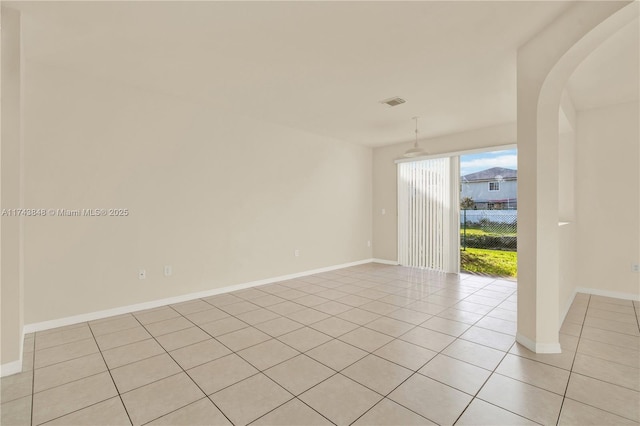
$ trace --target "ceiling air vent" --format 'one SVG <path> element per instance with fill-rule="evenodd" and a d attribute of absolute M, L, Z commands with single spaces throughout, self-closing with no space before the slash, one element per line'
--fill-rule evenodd
<path fill-rule="evenodd" d="M 391 107 L 393 107 L 402 104 L 406 102 L 405 100 L 399 97 L 394 97 L 380 101 L 380 103 L 385 104 Z"/>

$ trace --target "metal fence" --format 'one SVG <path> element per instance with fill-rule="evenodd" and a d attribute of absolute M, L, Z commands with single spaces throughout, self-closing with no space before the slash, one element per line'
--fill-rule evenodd
<path fill-rule="evenodd" d="M 517 250 L 517 210 L 466 210 L 462 209 L 460 216 L 461 246 L 463 250 L 469 247 L 476 248 L 513 251 Z"/>

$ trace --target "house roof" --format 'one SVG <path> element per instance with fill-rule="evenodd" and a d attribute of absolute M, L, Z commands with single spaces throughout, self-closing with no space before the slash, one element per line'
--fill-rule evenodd
<path fill-rule="evenodd" d="M 469 174 L 462 177 L 462 180 L 470 182 L 477 181 L 482 181 L 495 180 L 499 175 L 504 179 L 517 179 L 517 170 L 498 167 L 492 168 Z"/>

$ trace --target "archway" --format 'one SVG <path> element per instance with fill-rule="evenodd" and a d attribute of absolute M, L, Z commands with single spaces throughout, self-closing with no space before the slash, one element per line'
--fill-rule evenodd
<path fill-rule="evenodd" d="M 563 89 L 569 77 L 586 56 L 611 35 L 638 15 L 638 2 L 578 2 L 531 40 L 518 50 L 518 129 L 519 171 L 518 326 L 517 341 L 532 351 L 540 353 L 556 353 L 561 351 L 559 340 L 559 296 L 558 167 L 558 113 Z"/>

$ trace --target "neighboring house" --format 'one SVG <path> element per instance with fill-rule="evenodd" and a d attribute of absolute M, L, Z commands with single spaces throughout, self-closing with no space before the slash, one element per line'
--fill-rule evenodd
<path fill-rule="evenodd" d="M 474 209 L 487 209 L 492 210 L 517 209 L 517 170 L 498 167 L 494 167 L 486 170 L 462 176 L 461 181 L 461 199 L 469 197 L 475 202 Z"/>

